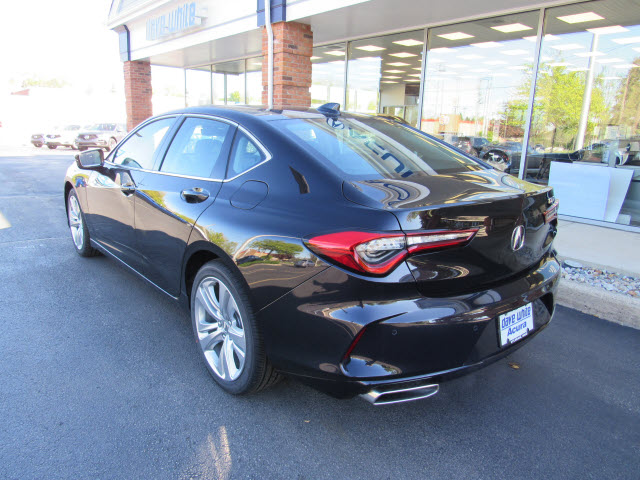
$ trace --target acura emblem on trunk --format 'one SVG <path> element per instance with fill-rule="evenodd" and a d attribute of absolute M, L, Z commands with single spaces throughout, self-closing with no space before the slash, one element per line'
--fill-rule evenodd
<path fill-rule="evenodd" d="M 523 247 L 525 239 L 525 227 L 521 225 L 516 227 L 513 231 L 511 239 L 511 247 L 513 251 L 516 251 Z"/>

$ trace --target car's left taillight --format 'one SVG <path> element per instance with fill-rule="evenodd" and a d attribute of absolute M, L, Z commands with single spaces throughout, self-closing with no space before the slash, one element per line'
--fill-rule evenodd
<path fill-rule="evenodd" d="M 420 252 L 433 251 L 467 244 L 476 233 L 477 229 L 467 230 L 434 230 L 408 234 L 400 233 L 384 233 L 353 231 L 349 231 L 313 236 L 305 241 L 306 246 L 320 257 L 355 272 L 367 275 L 383 276 L 389 273 L 410 255 Z"/>

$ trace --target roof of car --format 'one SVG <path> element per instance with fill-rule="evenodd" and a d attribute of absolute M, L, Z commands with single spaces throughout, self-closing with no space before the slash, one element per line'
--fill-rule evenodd
<path fill-rule="evenodd" d="M 240 121 L 250 119 L 266 121 L 272 121 L 293 118 L 324 118 L 326 117 L 315 109 L 305 108 L 295 108 L 283 110 L 274 109 L 270 110 L 262 106 L 212 106 L 203 106 L 189 107 L 169 112 L 166 114 L 194 114 L 219 116 L 234 120 Z"/>

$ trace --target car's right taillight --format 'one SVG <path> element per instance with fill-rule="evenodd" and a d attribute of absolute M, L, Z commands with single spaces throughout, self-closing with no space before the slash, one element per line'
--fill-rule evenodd
<path fill-rule="evenodd" d="M 441 230 L 407 234 L 401 233 L 382 233 L 351 231 L 335 233 L 311 237 L 305 242 L 308 248 L 321 258 L 330 261 L 355 272 L 370 275 L 380 276 L 388 274 L 410 255 L 420 252 L 431 251 L 463 245 L 469 242 L 476 233 L 477 229 L 467 230 Z"/>

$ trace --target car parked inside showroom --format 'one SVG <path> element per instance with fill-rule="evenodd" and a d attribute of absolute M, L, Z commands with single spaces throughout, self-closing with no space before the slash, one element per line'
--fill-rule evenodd
<path fill-rule="evenodd" d="M 76 149 L 75 140 L 76 140 L 76 136 L 81 128 L 81 126 L 77 124 L 72 124 L 59 127 L 55 127 L 48 133 L 44 134 L 45 145 L 50 149 L 55 149 L 60 146 Z"/>
<path fill-rule="evenodd" d="M 380 117 L 340 112 L 336 103 L 313 110 L 267 110 L 257 107 L 191 107 L 151 118 L 132 131 L 106 158 L 102 149 L 80 153 L 65 175 L 64 196 L 74 249 L 85 258 L 100 252 L 113 258 L 189 309 L 197 349 L 214 380 L 228 393 L 243 394 L 262 390 L 286 374 L 337 397 L 361 396 L 375 405 L 415 400 L 436 394 L 442 381 L 482 368 L 519 348 L 545 328 L 553 315 L 560 268 L 552 243 L 557 231 L 557 204 L 551 188 L 527 183 L 502 172 L 413 127 Z M 260 261 L 243 262 L 244 256 L 260 257 Z M 134 312 L 137 305 L 119 306 Z"/>
<path fill-rule="evenodd" d="M 484 146 L 490 143 L 487 139 L 483 137 L 471 136 L 462 136 L 457 138 L 457 140 L 454 146 L 455 146 L 466 153 L 477 157 Z"/>
<path fill-rule="evenodd" d="M 90 148 L 101 148 L 108 152 L 114 149 L 117 144 L 127 133 L 125 124 L 111 123 L 96 123 L 81 131 L 77 135 L 75 139 L 75 143 L 80 151 L 84 151 Z"/>

